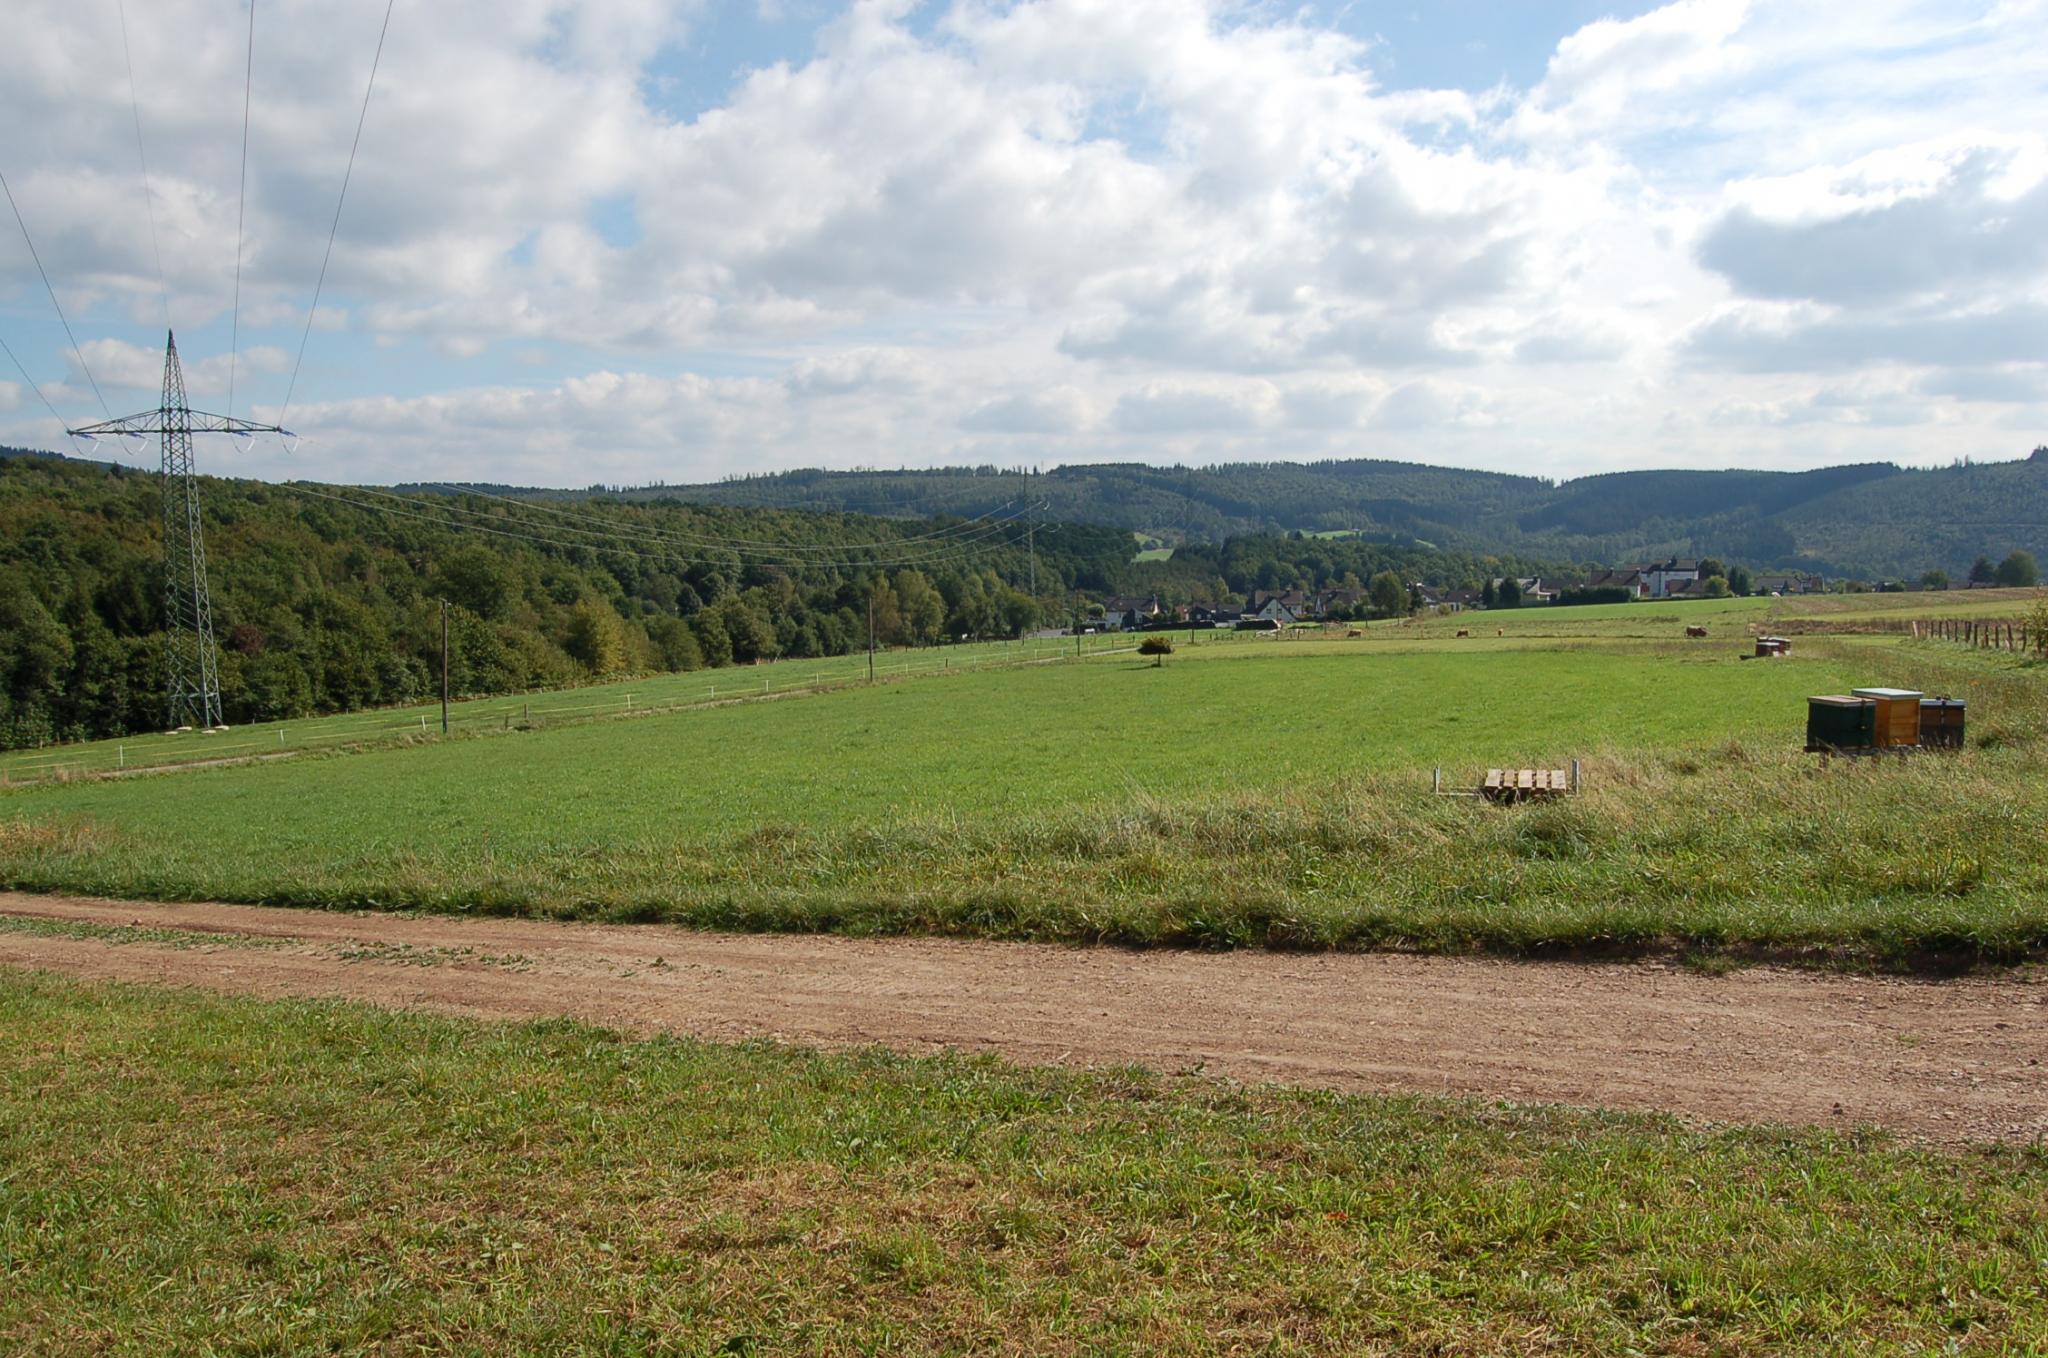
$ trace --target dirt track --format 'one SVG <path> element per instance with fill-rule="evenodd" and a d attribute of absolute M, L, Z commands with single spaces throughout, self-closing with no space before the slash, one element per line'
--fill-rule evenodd
<path fill-rule="evenodd" d="M 268 996 L 336 996 L 487 1017 L 573 1016 L 633 1031 L 670 1031 L 720 1039 L 762 1035 L 814 1044 L 991 1050 L 1021 1062 L 1194 1068 L 1236 1079 L 1363 1090 L 1440 1092 L 1672 1112 L 1699 1120 L 1874 1125 L 1943 1141 L 2048 1139 L 2048 982 L 1981 978 L 1943 982 L 1753 970 L 1713 979 L 1661 964 L 1575 965 L 1377 955 L 1193 954 L 945 941 L 718 935 L 672 929 L 104 901 L 0 893 L 0 915 L 218 934 L 200 945 L 0 931 L 0 965 Z"/>

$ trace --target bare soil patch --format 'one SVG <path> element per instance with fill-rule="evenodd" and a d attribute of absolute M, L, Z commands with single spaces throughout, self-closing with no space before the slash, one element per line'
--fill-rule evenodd
<path fill-rule="evenodd" d="M 274 997 L 339 997 L 493 1018 L 569 1016 L 637 1033 L 671 1032 L 718 1040 L 765 1037 L 817 1045 L 987 1050 L 1024 1063 L 1145 1066 L 1245 1080 L 1374 1092 L 1450 1094 L 1666 1112 L 1697 1121 L 1874 1126 L 1940 1142 L 2048 1139 L 2048 984 L 2021 976 L 1935 980 L 1758 969 L 1708 977 L 1665 962 L 1573 964 L 1391 955 L 1151 952 L 964 941 L 716 934 L 669 928 L 116 901 L 0 893 L 0 915 L 219 936 L 217 946 L 0 930 L 0 965 Z"/>

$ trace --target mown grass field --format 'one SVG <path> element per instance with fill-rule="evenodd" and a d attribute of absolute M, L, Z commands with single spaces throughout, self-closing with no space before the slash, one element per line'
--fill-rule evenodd
<path fill-rule="evenodd" d="M 1868 1136 L 1755 1129 L 1697 1132 L 1658 1118 L 1461 1102 L 1245 1089 L 1147 1072 L 1022 1070 L 993 1061 L 630 1040 L 575 1024 L 485 1025 L 343 1005 L 223 999 L 0 973 L 0 1346 L 15 1354 L 311 1353 L 633 1354 L 790 1353 L 2026 1353 L 2048 1348 L 2048 1161 L 2037 1148 L 1931 1151 Z"/>
<path fill-rule="evenodd" d="M 440 734 L 439 700 L 421 705 L 289 720 L 214 732 L 150 733 L 121 739 L 74 743 L 0 753 L 0 779 L 30 781 L 55 775 L 173 766 L 192 762 L 250 758 L 404 743 Z M 450 730 L 461 733 L 592 720 L 639 711 L 681 708 L 726 700 L 782 696 L 866 682 L 869 661 L 865 654 L 649 676 L 544 693 L 459 700 L 450 704 Z M 966 644 L 934 649 L 882 651 L 875 659 L 875 673 L 886 680 L 949 675 L 960 670 L 1091 657 L 1130 648 L 1129 638 L 1091 634 L 1077 644 L 1071 639 Z M 1219 643 L 1241 639 L 1219 635 L 1206 640 Z"/>
<path fill-rule="evenodd" d="M 756 929 L 927 932 L 1138 943 L 1556 951 L 1727 950 L 1899 964 L 2024 958 L 2048 947 L 2048 790 L 2036 775 L 2048 725 L 2048 671 L 2029 661 L 1896 638 L 1802 638 L 1790 661 L 1745 661 L 1739 620 L 1701 642 L 1635 608 L 1588 611 L 1604 633 L 1447 637 L 1424 628 L 1368 628 L 1366 637 L 1203 644 L 1156 669 L 1129 656 L 957 674 L 940 680 L 267 764 L 0 792 L 0 883 L 20 888 L 168 898 L 582 915 Z M 1805 695 L 1875 682 L 1952 692 L 1972 700 L 1974 747 L 1959 755 L 1824 766 L 1801 752 Z M 1488 765 L 1562 766 L 1585 760 L 1586 795 L 1565 804 L 1509 810 L 1430 795 L 1431 769 L 1469 787 Z"/>

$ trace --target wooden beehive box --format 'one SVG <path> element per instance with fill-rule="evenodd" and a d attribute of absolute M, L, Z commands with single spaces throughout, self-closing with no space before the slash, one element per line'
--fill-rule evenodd
<path fill-rule="evenodd" d="M 1920 705 L 1920 742 L 1923 747 L 1960 749 L 1964 743 L 1967 700 L 1955 698 L 1924 698 Z"/>
<path fill-rule="evenodd" d="M 1876 704 L 1870 700 L 1852 695 L 1817 695 L 1809 698 L 1809 707 L 1806 748 L 1810 752 L 1866 750 L 1873 747 Z"/>
<path fill-rule="evenodd" d="M 1860 688 L 1853 691 L 1854 696 L 1871 700 L 1875 707 L 1875 719 L 1873 723 L 1873 744 L 1880 748 L 1917 747 L 1920 742 L 1920 706 L 1923 692 L 1888 688 Z"/>

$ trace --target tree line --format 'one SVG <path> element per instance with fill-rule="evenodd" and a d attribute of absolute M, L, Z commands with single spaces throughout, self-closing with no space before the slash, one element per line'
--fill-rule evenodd
<path fill-rule="evenodd" d="M 442 602 L 449 604 L 450 687 L 460 697 L 535 691 L 632 675 L 856 653 L 874 640 L 887 647 L 1006 637 L 1071 622 L 1078 598 L 1156 591 L 1170 603 L 1239 601 L 1257 589 L 1326 588 L 1393 570 L 1405 581 L 1455 582 L 1504 569 L 1534 574 L 1541 564 L 1295 535 L 1250 536 L 1178 552 L 1172 561 L 1135 563 L 1129 531 L 1069 522 L 1037 533 L 1035 562 L 1016 520 L 899 519 L 841 513 L 583 498 L 546 510 L 481 493 L 392 499 L 386 492 L 202 478 L 225 717 L 232 725 L 424 701 L 439 691 Z M 157 477 L 118 466 L 0 450 L 0 749 L 156 730 L 164 724 L 162 543 Z"/>

